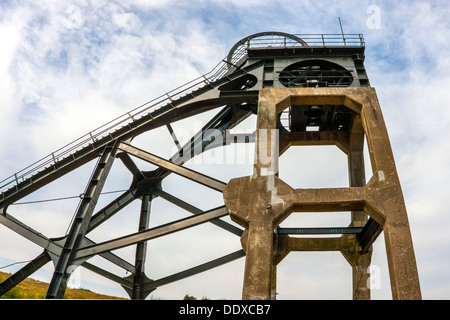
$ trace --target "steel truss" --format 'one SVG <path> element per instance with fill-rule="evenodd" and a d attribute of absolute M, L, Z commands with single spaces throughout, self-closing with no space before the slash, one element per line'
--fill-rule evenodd
<path fill-rule="evenodd" d="M 8 291 L 49 262 L 54 261 L 55 269 L 47 294 L 47 298 L 63 299 L 69 277 L 76 267 L 81 266 L 121 285 L 132 299 L 144 299 L 156 288 L 211 269 L 245 256 L 242 249 L 202 264 L 160 279 L 152 280 L 145 275 L 145 256 L 147 241 L 202 224 L 209 222 L 240 237 L 244 230 L 220 219 L 229 214 L 224 206 L 203 211 L 163 190 L 161 184 L 162 180 L 173 173 L 220 192 L 225 188 L 226 184 L 208 176 L 183 167 L 184 163 L 196 155 L 201 154 L 214 140 L 204 140 L 204 131 L 215 130 L 225 137 L 226 132 L 251 114 L 257 100 L 257 91 L 246 90 L 219 90 L 223 85 L 231 84 L 229 88 L 234 89 L 242 77 L 258 68 L 260 63 L 245 69 L 240 69 L 214 81 L 205 77 L 203 86 L 176 100 L 168 96 L 168 103 L 164 106 L 152 111 L 138 119 L 133 117 L 132 122 L 101 137 L 93 137 L 91 143 L 61 159 L 54 159 L 54 163 L 40 171 L 33 172 L 29 178 L 15 179 L 16 185 L 0 194 L 0 222 L 7 227 L 43 248 L 44 252 L 31 261 L 0 285 L 0 296 Z M 58 239 L 52 239 L 29 227 L 8 213 L 8 207 L 17 201 L 70 172 L 84 165 L 95 158 L 99 158 L 79 204 L 68 234 Z M 171 123 L 217 108 L 221 110 L 183 147 L 175 140 L 180 151 L 167 160 L 140 149 L 132 145 L 132 140 L 139 135 L 165 125 L 176 140 Z M 141 200 L 141 211 L 138 231 L 130 235 L 96 244 L 88 238 L 89 233 L 134 201 Z M 95 213 L 96 204 L 114 161 L 118 157 L 131 173 L 132 181 L 130 188 Z M 192 216 L 150 229 L 148 225 L 151 203 L 155 197 L 160 197 L 189 212 Z M 120 277 L 88 262 L 90 258 L 98 255 L 132 274 L 128 278 Z M 111 251 L 132 245 L 136 245 L 136 257 L 134 265 L 110 252 Z M 159 168 L 151 172 L 141 171 L 132 159 L 130 155 L 155 165 Z M 240 142 L 237 136 L 224 143 Z"/>
<path fill-rule="evenodd" d="M 224 182 L 183 166 L 186 162 L 208 150 L 234 143 L 258 142 L 258 133 L 230 135 L 230 131 L 251 115 L 258 114 L 258 121 L 267 121 L 258 112 L 261 105 L 261 90 L 275 81 L 267 76 L 275 74 L 272 60 L 277 56 L 304 54 L 346 54 L 359 62 L 364 50 L 362 37 L 358 34 L 356 45 L 332 46 L 325 42 L 331 38 L 318 35 L 320 45 L 312 46 L 294 35 L 274 32 L 268 32 L 247 37 L 238 42 L 223 61 L 209 73 L 114 120 L 55 152 L 25 169 L 0 182 L 0 223 L 43 249 L 41 253 L 0 285 L 0 296 L 51 261 L 55 267 L 47 295 L 49 299 L 63 299 L 69 278 L 74 269 L 80 266 L 121 285 L 132 299 L 144 299 L 157 288 L 245 257 L 250 266 L 245 275 L 244 291 L 251 291 L 243 297 L 253 297 L 260 283 L 253 287 L 252 279 L 252 263 L 266 257 L 268 263 L 261 270 L 267 268 L 266 276 L 276 274 L 276 265 L 291 251 L 314 250 L 339 250 L 352 265 L 354 273 L 355 299 L 368 297 L 367 290 L 355 284 L 367 280 L 366 269 L 370 262 L 371 246 L 383 229 L 384 219 L 380 219 L 375 211 L 363 212 L 367 208 L 359 198 L 345 208 L 352 212 L 352 224 L 346 228 L 276 228 L 264 226 L 264 230 L 255 236 L 255 227 L 242 216 L 256 208 L 251 208 L 246 212 L 238 211 L 231 213 L 230 208 L 236 199 L 242 198 L 243 193 L 235 194 L 240 189 L 229 187 L 232 183 L 245 186 L 246 180 L 235 179 L 229 182 Z M 280 102 L 279 123 L 281 111 L 292 106 L 289 122 L 292 130 L 295 126 L 303 129 L 290 132 L 280 129 L 278 152 L 282 154 L 291 145 L 305 145 L 320 144 L 336 145 L 349 156 L 350 186 L 355 190 L 365 186 L 362 151 L 364 133 L 360 115 L 353 110 L 354 102 L 346 98 L 342 101 L 342 93 L 333 95 L 332 100 L 340 103 L 322 102 L 324 96 L 315 92 L 309 99 L 315 103 L 303 103 L 301 94 L 295 103 Z M 235 235 L 244 248 L 215 259 L 159 279 L 149 279 L 145 273 L 147 245 L 150 241 L 206 223 L 210 223 Z M 8 213 L 8 208 L 21 199 L 96 159 L 96 164 L 83 192 L 68 233 L 58 238 L 49 238 Z M 202 210 L 170 193 L 162 187 L 162 181 L 172 174 L 184 178 L 223 194 L 230 204 Z M 140 201 L 140 212 L 137 232 L 98 243 L 88 238 L 91 232 L 136 200 Z M 177 150 L 168 160 L 133 145 L 134 138 L 163 126 L 167 126 Z M 127 169 L 132 181 L 128 189 L 102 208 L 97 208 L 98 200 L 113 165 L 118 158 Z M 193 215 L 149 229 L 149 218 L 153 200 L 158 196 Z M 219 110 L 187 143 L 181 145 L 172 127 L 173 123 L 213 110 Z M 353 195 L 344 189 L 333 190 L 335 198 L 319 199 L 320 190 L 297 190 L 295 201 L 310 198 L 318 211 L 325 211 Z M 101 257 L 132 275 L 121 277 L 88 261 L 95 256 Z M 112 252 L 128 246 L 136 246 L 135 260 L 132 264 Z M 331 110 L 323 113 L 318 132 L 308 132 L 304 129 L 319 119 L 310 106 Z M 290 238 L 288 234 L 342 234 L 342 238 Z M 153 171 L 142 171 L 133 158 L 139 159 L 156 167 Z M 271 285 L 269 279 L 262 289 L 264 298 L 271 298 Z M 252 252 L 244 242 L 252 243 L 260 252 Z M 238 226 L 220 219 L 229 215 Z M 278 204 L 266 206 L 263 212 L 277 209 Z M 254 194 L 261 196 L 269 193 L 254 189 Z M 275 124 L 276 114 L 270 116 L 270 125 Z M 357 73 L 363 79 L 365 72 L 361 67 Z M 338 112 L 345 105 L 345 117 Z M 260 241 L 260 233 L 268 236 Z M 275 183 L 282 184 L 275 176 Z M 367 82 L 360 81 L 357 86 Z"/>

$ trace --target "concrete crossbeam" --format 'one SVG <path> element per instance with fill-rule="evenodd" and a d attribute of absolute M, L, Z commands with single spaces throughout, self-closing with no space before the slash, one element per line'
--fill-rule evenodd
<path fill-rule="evenodd" d="M 246 256 L 243 291 L 243 299 L 268 299 L 272 298 L 276 250 L 274 229 L 293 212 L 317 212 L 352 211 L 352 226 L 362 226 L 368 215 L 384 230 L 386 246 L 390 274 L 393 299 L 421 299 L 421 294 L 411 235 L 402 193 L 387 132 L 374 88 L 324 88 L 313 88 L 261 89 L 259 99 L 255 151 L 255 164 L 252 176 L 232 179 L 223 190 L 224 200 L 232 220 L 246 228 L 242 240 Z M 283 136 L 281 149 L 277 126 L 277 115 L 286 108 L 297 105 L 332 105 L 345 105 L 354 112 L 353 124 L 347 142 L 341 143 L 349 157 L 350 188 L 294 189 L 277 177 L 279 150 L 285 151 L 288 146 L 302 143 L 297 135 L 294 143 L 289 141 L 295 135 Z M 334 245 L 333 249 L 341 251 L 353 267 L 355 298 L 368 299 L 368 288 L 358 288 L 355 284 L 358 277 L 360 282 L 370 263 L 371 253 L 359 254 L 357 250 L 346 250 L 333 239 L 323 243 L 317 241 L 314 245 L 316 249 L 330 249 L 329 244 Z M 366 186 L 363 171 L 362 146 L 364 135 L 367 140 L 370 158 L 374 174 Z M 335 143 L 339 139 L 337 135 L 328 140 L 316 135 L 318 144 L 325 143 Z M 312 144 L 315 139 L 307 139 L 306 144 Z M 299 243 L 305 244 L 308 240 L 295 240 Z M 357 239 L 353 234 L 354 249 Z"/>

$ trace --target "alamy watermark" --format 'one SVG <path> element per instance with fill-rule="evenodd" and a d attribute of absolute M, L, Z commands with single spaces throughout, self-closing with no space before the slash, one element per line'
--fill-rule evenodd
<path fill-rule="evenodd" d="M 368 29 L 381 29 L 381 10 L 379 6 L 375 5 L 371 5 L 367 8 L 366 13 L 369 15 L 366 21 L 366 25 Z"/>
<path fill-rule="evenodd" d="M 259 129 L 256 131 L 242 131 L 237 133 L 232 130 L 222 130 L 214 129 L 200 130 L 193 138 L 189 130 L 183 129 L 176 130 L 172 134 L 172 140 L 177 141 L 183 140 L 187 142 L 182 146 L 179 144 L 174 144 L 170 151 L 172 162 L 179 165 L 189 161 L 193 164 L 207 165 L 234 164 L 248 164 L 252 165 L 257 164 L 264 168 L 262 175 L 269 175 L 277 173 L 278 167 L 279 137 L 279 129 Z"/>
<path fill-rule="evenodd" d="M 81 288 L 81 277 L 82 279 L 81 272 L 81 268 L 78 267 L 78 265 L 70 265 L 67 269 L 66 274 L 69 275 L 70 275 L 70 277 L 67 283 L 67 286 L 71 288 Z"/>
<path fill-rule="evenodd" d="M 366 272 L 370 274 L 370 276 L 367 280 L 367 287 L 372 290 L 377 289 L 381 289 L 381 270 L 379 266 L 375 265 L 370 265 Z"/>

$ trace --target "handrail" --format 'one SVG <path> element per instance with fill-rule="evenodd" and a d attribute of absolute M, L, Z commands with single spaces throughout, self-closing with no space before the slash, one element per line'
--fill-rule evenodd
<path fill-rule="evenodd" d="M 228 70 L 227 64 L 222 60 L 211 71 L 196 78 L 143 104 L 95 129 L 35 162 L 10 176 L 0 181 L 0 194 L 6 191 L 7 187 L 15 186 L 37 173 L 39 170 L 55 163 L 66 156 L 71 154 L 78 149 L 86 147 L 101 138 L 105 133 L 108 134 L 113 131 L 136 120 L 139 116 L 156 111 L 161 107 L 179 98 L 185 93 L 199 89 L 221 78 Z"/>
<path fill-rule="evenodd" d="M 200 76 L 195 79 L 157 97 L 108 122 L 55 151 L 50 154 L 8 177 L 0 182 L 0 194 L 4 193 L 7 186 L 16 185 L 32 176 L 40 169 L 56 163 L 59 159 L 71 154 L 79 148 L 83 148 L 88 146 L 104 135 L 132 122 L 139 116 L 143 116 L 144 112 L 151 113 L 179 98 L 189 90 L 194 91 L 212 83 L 225 75 L 230 70 L 229 62 L 233 63 L 237 63 L 246 53 L 247 48 L 264 47 L 282 47 L 305 46 L 305 43 L 309 46 L 315 46 L 342 45 L 347 46 L 351 45 L 364 46 L 364 40 L 362 34 L 295 34 L 290 37 L 287 35 L 283 37 L 278 35 L 275 38 L 273 34 L 268 33 L 261 36 L 249 39 L 245 46 L 236 50 L 231 61 L 227 61 L 228 55 L 209 72 Z M 304 41 L 303 43 L 294 40 L 297 37 Z M 282 37 L 281 42 L 279 37 Z"/>
<path fill-rule="evenodd" d="M 277 48 L 300 47 L 319 47 L 338 46 L 351 47 L 353 46 L 364 47 L 365 45 L 364 39 L 362 34 L 287 34 L 275 32 L 267 32 L 253 35 L 241 40 L 233 47 L 228 56 L 229 63 L 236 64 L 246 55 L 247 48 Z"/>
<path fill-rule="evenodd" d="M 334 45 L 343 46 L 365 46 L 364 38 L 362 34 L 293 34 L 306 42 L 310 46 L 336 46 Z"/>

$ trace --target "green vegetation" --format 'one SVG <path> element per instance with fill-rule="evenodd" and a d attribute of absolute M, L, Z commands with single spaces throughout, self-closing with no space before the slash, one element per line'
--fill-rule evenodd
<path fill-rule="evenodd" d="M 29 278 L 23 281 L 18 285 L 10 290 L 2 296 L 1 295 L 0 299 L 45 299 L 49 284 Z M 124 300 L 124 298 L 120 298 L 106 295 L 98 294 L 93 292 L 88 289 L 77 289 L 67 288 L 66 293 L 65 291 L 64 299 L 105 299 Z M 7 279 L 11 274 L 0 272 L 0 283 Z"/>
<path fill-rule="evenodd" d="M 188 295 L 189 294 L 186 294 L 183 299 L 184 300 L 198 300 L 196 297 Z M 204 297 L 200 300 L 209 300 L 208 298 Z"/>
<path fill-rule="evenodd" d="M 0 299 L 45 299 L 49 285 L 48 283 L 43 282 L 29 278 L 27 278 L 18 285 L 10 290 L 2 296 L 0 296 Z M 88 289 L 83 288 L 77 289 L 67 288 L 63 299 L 103 299 L 126 300 L 125 298 L 121 298 L 105 295 L 95 293 Z M 198 299 L 196 297 L 186 294 L 182 300 L 210 300 L 205 297 Z M 0 284 L 12 275 L 8 273 L 0 272 Z M 160 300 L 160 298 L 151 295 L 148 299 L 151 300 Z"/>

